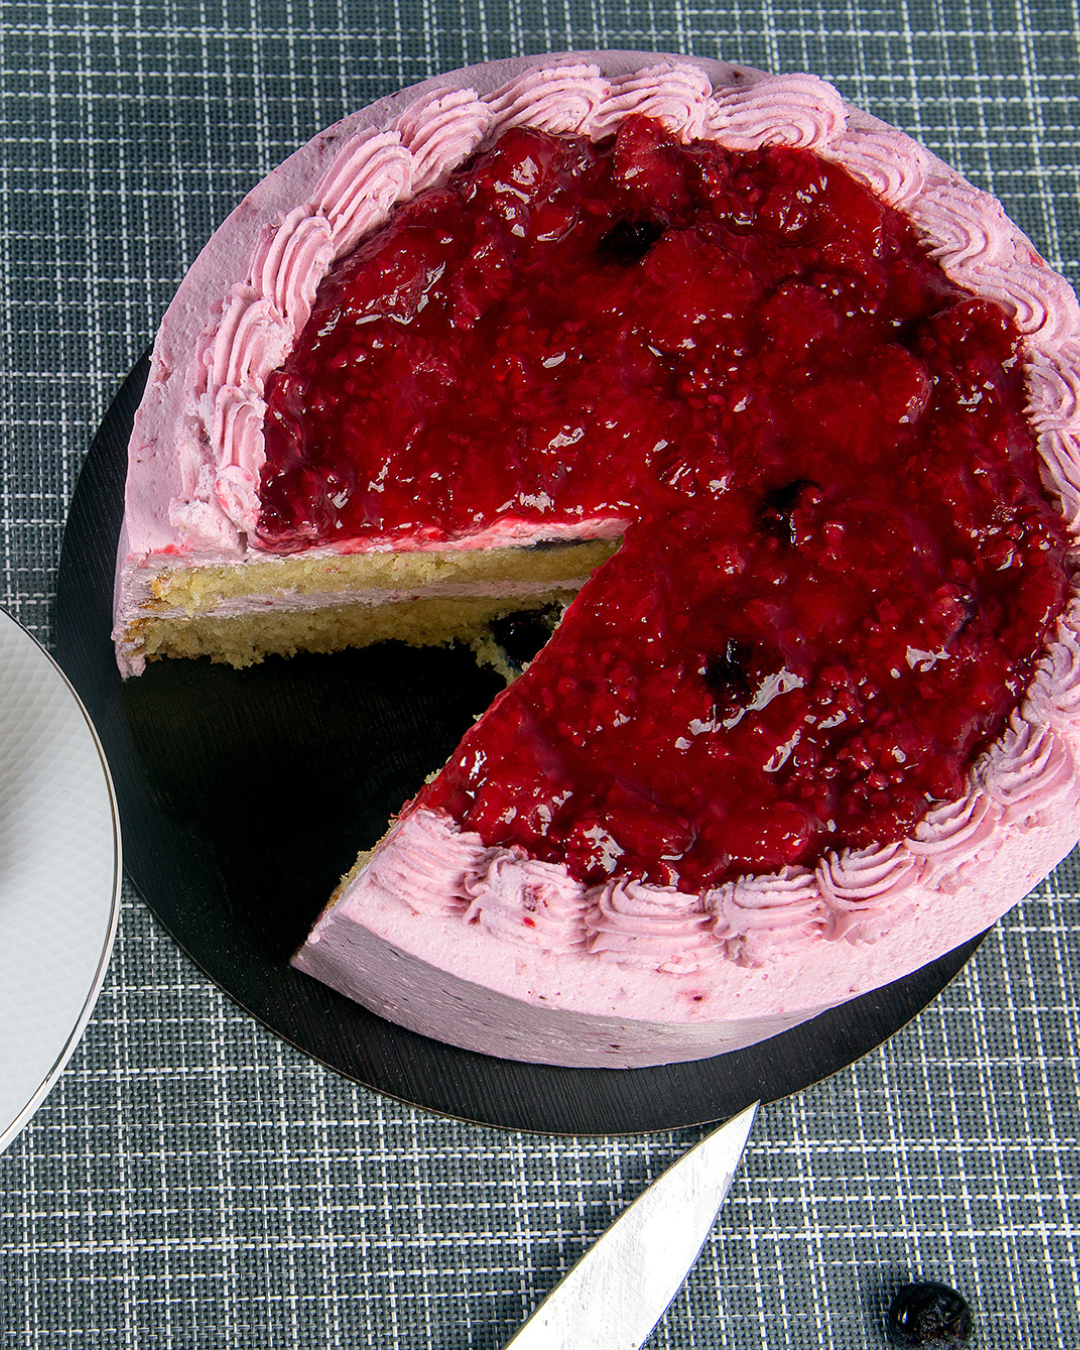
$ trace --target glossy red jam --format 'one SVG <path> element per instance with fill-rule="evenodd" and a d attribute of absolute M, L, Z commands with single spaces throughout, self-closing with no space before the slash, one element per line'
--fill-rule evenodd
<path fill-rule="evenodd" d="M 515 842 L 593 882 L 615 871 L 694 890 L 735 874 L 815 861 L 825 850 L 907 834 L 933 801 L 961 793 L 968 766 L 1015 706 L 1064 595 L 1062 526 L 1039 489 L 1016 333 L 999 309 L 955 288 L 920 247 L 906 221 L 835 166 L 791 148 L 737 154 L 705 143 L 682 148 L 656 124 L 633 118 L 609 144 L 514 129 L 445 184 L 413 201 L 325 282 L 297 350 L 270 383 L 261 535 L 276 548 L 470 536 L 500 522 L 623 521 L 623 547 L 591 579 L 540 656 L 467 735 L 450 765 L 420 795 L 492 842 Z"/>

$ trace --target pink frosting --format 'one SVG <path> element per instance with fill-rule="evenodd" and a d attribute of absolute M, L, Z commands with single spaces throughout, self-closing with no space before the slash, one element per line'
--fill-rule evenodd
<path fill-rule="evenodd" d="M 976 766 L 975 775 L 983 784 L 989 798 L 1001 807 L 1001 824 L 1026 826 L 1038 822 L 1043 813 L 1052 810 L 1072 811 L 1077 803 L 1078 781 L 1072 752 L 1067 741 L 1050 726 L 1029 722 L 1018 711 L 1012 717 L 1004 737 L 993 745 Z"/>
<path fill-rule="evenodd" d="M 707 111 L 712 103 L 712 82 L 704 72 L 692 66 L 660 63 L 612 80 L 608 96 L 592 115 L 586 130 L 592 139 L 599 140 L 614 134 L 622 120 L 629 115 L 647 116 L 661 123 L 685 143 L 701 138 L 705 133 Z"/>
<path fill-rule="evenodd" d="M 839 160 L 853 177 L 866 185 L 890 206 L 905 208 L 918 197 L 930 172 L 931 156 L 907 136 L 891 128 L 883 128 L 876 130 L 849 130 L 847 134 L 832 144 L 818 148 L 823 157 Z"/>
<path fill-rule="evenodd" d="M 725 957 L 743 966 L 759 966 L 797 946 L 802 946 L 823 936 L 829 923 L 828 908 L 811 872 L 806 868 L 789 867 L 776 874 L 744 877 L 708 892 L 705 903 L 713 916 L 713 934 L 723 945 Z"/>
<path fill-rule="evenodd" d="M 1050 429 L 1042 432 L 1039 438 L 1040 472 L 1044 488 L 1053 496 L 1057 496 L 1066 525 L 1073 536 L 1080 534 L 1080 436 L 1076 432 Z"/>
<path fill-rule="evenodd" d="M 1068 339 L 1052 354 L 1035 352 L 1027 367 L 1027 376 L 1029 391 L 1029 415 L 1033 425 L 1040 429 L 1067 431 L 1080 431 L 1080 343 Z"/>
<path fill-rule="evenodd" d="M 599 111 L 611 95 L 611 86 L 596 64 L 571 60 L 556 62 L 536 70 L 530 70 L 489 96 L 488 101 L 494 115 L 488 133 L 489 142 L 511 127 L 526 125 L 553 133 L 585 133 Z"/>
<path fill-rule="evenodd" d="M 827 854 L 817 868 L 817 882 L 829 908 L 830 920 L 822 934 L 833 941 L 844 937 L 851 942 L 874 941 L 894 922 L 899 910 L 897 900 L 911 889 L 920 878 L 923 868 L 921 861 L 904 842 L 897 842 L 889 845 Z"/>
<path fill-rule="evenodd" d="M 908 213 L 932 242 L 930 252 L 950 274 L 957 275 L 965 268 L 984 266 L 999 267 L 1010 262 L 1014 251 L 1012 229 L 998 200 L 966 183 L 947 181 L 923 189 L 908 206 Z"/>
<path fill-rule="evenodd" d="M 813 150 L 825 149 L 842 135 L 846 127 L 847 113 L 842 99 L 834 88 L 813 75 L 765 76 L 748 87 L 719 92 L 706 115 L 707 135 L 734 149 L 751 150 L 774 144 L 785 144 Z"/>
<path fill-rule="evenodd" d="M 369 871 L 373 882 L 397 896 L 417 913 L 466 915 L 472 902 L 471 884 L 486 863 L 489 852 L 477 834 L 459 831 L 454 823 L 432 812 L 418 811 L 397 825 L 371 861 Z M 386 847 L 393 841 L 396 847 Z"/>
<path fill-rule="evenodd" d="M 1038 352 L 1051 352 L 1068 339 L 1074 339 L 1080 325 L 1080 308 L 1070 285 L 1031 250 L 1018 248 L 1015 258 L 968 262 L 956 271 L 954 278 L 977 293 L 1000 304 L 1032 347 Z"/>
<path fill-rule="evenodd" d="M 565 868 L 531 858 L 521 849 L 495 849 L 487 857 L 483 869 L 466 877 L 464 885 L 471 902 L 465 914 L 465 921 L 500 939 L 525 943 L 547 951 L 568 952 L 584 947 L 587 935 L 585 921 L 587 902 L 584 887 L 568 875 Z"/>
<path fill-rule="evenodd" d="M 351 251 L 365 234 L 378 227 L 385 219 L 394 203 L 411 195 L 413 156 L 401 142 L 401 134 L 393 130 L 381 131 L 367 130 L 352 138 L 338 154 L 316 191 L 313 204 L 314 214 L 329 219 L 336 257 Z"/>
<path fill-rule="evenodd" d="M 1028 691 L 1026 705 L 1023 709 L 1025 720 L 1034 725 L 1080 726 L 1080 614 L 1076 604 L 1059 620 L 1056 638 L 1039 664 L 1035 678 Z"/>
<path fill-rule="evenodd" d="M 616 878 L 590 891 L 586 924 L 589 935 L 588 950 L 602 961 L 613 961 L 626 966 L 686 974 L 701 970 L 722 957 L 723 952 L 714 935 L 714 920 L 701 897 L 680 893 L 673 887 L 660 887 L 626 878 Z"/>
<path fill-rule="evenodd" d="M 942 804 L 932 809 L 916 828 L 915 838 L 906 841 L 908 850 L 925 861 L 925 880 L 943 889 L 953 889 L 960 870 L 970 862 L 981 859 L 988 848 L 992 848 L 1000 837 L 1002 810 L 985 792 L 975 791 L 957 801 Z"/>
<path fill-rule="evenodd" d="M 291 219 L 286 216 L 278 229 L 265 231 L 262 245 L 252 264 L 253 286 L 270 300 L 278 314 L 297 333 L 306 325 L 314 299 L 316 279 L 326 270 L 336 253 L 332 223 L 324 216 L 307 214 L 304 208 L 298 208 Z"/>
<path fill-rule="evenodd" d="M 122 561 L 117 631 L 135 605 L 136 578 L 166 515 L 173 532 L 169 548 L 197 559 L 241 559 L 255 519 L 262 448 L 263 387 L 267 376 L 284 359 L 308 315 L 317 284 L 332 263 L 385 218 L 394 203 L 434 183 L 507 128 L 520 124 L 605 137 L 630 112 L 656 116 L 684 140 L 709 137 L 738 150 L 778 143 L 807 147 L 837 162 L 913 219 L 950 278 L 1005 307 L 1024 335 L 1030 405 L 1044 479 L 1073 529 L 1080 526 L 1080 310 L 1068 283 L 1051 271 L 996 203 L 904 135 L 847 106 L 833 88 L 813 76 L 733 72 L 715 90 L 706 69 L 677 58 L 614 63 L 568 56 L 532 66 L 487 93 L 462 82 L 430 88 L 383 121 L 347 136 L 320 163 L 319 175 L 257 239 L 246 278 L 219 297 L 201 341 L 191 400 L 194 412 L 177 447 L 180 485 L 166 504 L 129 495 L 126 554 Z M 564 870 L 526 857 L 518 850 L 487 850 L 476 835 L 459 833 L 452 821 L 416 811 L 398 826 L 371 862 L 368 876 L 415 911 L 453 915 L 492 935 L 628 966 L 687 975 L 720 959 L 754 968 L 824 940 L 868 943 L 899 921 L 965 886 L 1013 829 L 1035 829 L 1051 814 L 1075 807 L 1075 763 L 1069 735 L 1080 714 L 1080 638 L 1071 619 L 1061 625 L 1009 730 L 975 767 L 964 799 L 932 807 L 909 840 L 829 855 L 814 872 L 798 869 L 731 882 L 699 898 L 617 876 L 585 896 Z M 156 369 L 168 379 L 167 354 L 160 341 Z M 141 462 L 138 425 L 131 462 Z"/>

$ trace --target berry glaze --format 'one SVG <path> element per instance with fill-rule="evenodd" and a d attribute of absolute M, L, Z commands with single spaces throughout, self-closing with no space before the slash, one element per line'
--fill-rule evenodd
<path fill-rule="evenodd" d="M 1039 486 L 1017 333 L 1001 310 L 950 283 L 905 219 L 835 165 L 788 146 L 739 153 L 709 142 L 681 146 L 657 124 L 634 116 L 606 143 L 516 127 L 438 187 L 415 198 L 326 278 L 295 350 L 268 382 L 260 540 L 279 552 L 329 544 L 341 550 L 459 544 L 503 521 L 541 527 L 605 520 L 624 542 L 583 588 L 550 642 L 472 730 L 415 804 L 446 812 L 488 844 L 516 844 L 591 884 L 615 873 L 695 892 L 737 874 L 815 863 L 827 851 L 904 837 L 934 802 L 963 795 L 970 764 L 1015 709 L 1065 597 L 1065 530 Z"/>

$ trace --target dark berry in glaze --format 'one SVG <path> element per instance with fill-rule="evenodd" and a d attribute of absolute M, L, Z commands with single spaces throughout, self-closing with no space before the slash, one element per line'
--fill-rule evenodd
<path fill-rule="evenodd" d="M 715 715 L 722 720 L 745 710 L 752 699 L 757 681 L 754 674 L 755 652 L 753 644 L 735 639 L 728 639 L 721 653 L 706 662 L 702 672 L 705 684 L 713 695 Z M 760 654 L 757 664 L 761 665 Z"/>
<path fill-rule="evenodd" d="M 598 261 L 615 263 L 625 268 L 641 262 L 663 233 L 664 226 L 657 221 L 624 219 L 617 222 L 600 240 L 597 246 Z"/>
<path fill-rule="evenodd" d="M 915 1282 L 901 1288 L 892 1301 L 887 1317 L 886 1327 L 889 1344 L 900 1350 L 961 1350 L 971 1342 L 973 1321 L 969 1306 L 959 1293 L 946 1285 L 935 1282 Z"/>
<path fill-rule="evenodd" d="M 808 490 L 812 490 L 815 495 L 808 499 L 815 505 L 823 499 L 823 495 L 814 483 L 807 480 L 795 480 L 771 491 L 763 498 L 758 513 L 758 525 L 761 530 L 772 535 L 781 544 L 794 547 L 797 541 L 797 537 L 793 519 L 795 511 L 807 498 Z"/>
<path fill-rule="evenodd" d="M 683 147 L 651 121 L 631 118 L 606 145 L 517 127 L 441 186 L 415 199 L 326 279 L 296 350 L 269 382 L 261 536 L 278 550 L 451 543 L 513 524 L 621 531 L 621 549 L 595 573 L 525 674 L 499 698 L 419 801 L 446 810 L 489 843 L 516 843 L 592 882 L 616 871 L 694 891 L 741 873 L 815 862 L 826 850 L 884 842 L 910 833 L 932 803 L 961 794 L 972 759 L 1003 729 L 1064 600 L 1064 529 L 1039 488 L 1017 334 L 1000 309 L 951 285 L 906 222 L 836 166 L 785 146 L 738 154 L 708 143 Z"/>

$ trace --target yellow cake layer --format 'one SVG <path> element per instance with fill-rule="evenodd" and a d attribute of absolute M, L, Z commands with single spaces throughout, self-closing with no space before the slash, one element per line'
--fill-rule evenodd
<path fill-rule="evenodd" d="M 290 656 L 300 651 L 325 653 L 395 639 L 415 646 L 440 645 L 457 640 L 472 641 L 483 635 L 489 622 L 519 610 L 570 602 L 578 587 L 539 587 L 525 596 L 464 598 L 424 597 L 379 604 L 345 604 L 312 610 L 269 609 L 233 617 L 204 614 L 191 617 L 149 616 L 131 624 L 131 635 L 147 658 L 205 656 L 238 667 L 250 666 L 270 654 Z"/>

